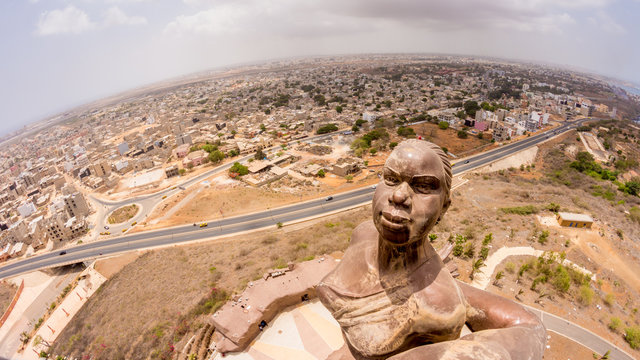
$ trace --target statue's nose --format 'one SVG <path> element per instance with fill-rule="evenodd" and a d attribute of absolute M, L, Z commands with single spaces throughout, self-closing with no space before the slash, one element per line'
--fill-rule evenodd
<path fill-rule="evenodd" d="M 410 200 L 409 187 L 407 183 L 403 182 L 398 186 L 392 194 L 390 198 L 391 202 L 398 205 L 409 206 L 410 204 Z"/>

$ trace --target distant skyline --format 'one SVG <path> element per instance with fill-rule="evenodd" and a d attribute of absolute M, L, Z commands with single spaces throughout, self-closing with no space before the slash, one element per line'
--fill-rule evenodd
<path fill-rule="evenodd" d="M 640 46 L 640 27 L 637 17 L 640 12 L 640 0 L 407 0 L 386 1 L 378 0 L 181 0 L 10 0 L 0 3 L 0 47 L 3 53 L 0 74 L 1 136 L 33 122 L 85 103 L 144 85 L 221 66 L 286 57 L 370 53 L 443 53 L 484 56 L 565 65 L 640 84 Z"/>

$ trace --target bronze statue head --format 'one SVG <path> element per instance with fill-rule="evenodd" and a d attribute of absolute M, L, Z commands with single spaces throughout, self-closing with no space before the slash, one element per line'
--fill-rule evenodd
<path fill-rule="evenodd" d="M 373 220 L 382 240 L 394 245 L 401 246 L 407 245 L 417 242 L 423 242 L 428 232 L 444 214 L 450 205 L 450 190 L 452 179 L 451 165 L 446 155 L 440 147 L 430 142 L 418 140 L 406 140 L 398 145 L 390 155 L 384 165 L 382 179 L 377 187 L 373 200 Z"/>

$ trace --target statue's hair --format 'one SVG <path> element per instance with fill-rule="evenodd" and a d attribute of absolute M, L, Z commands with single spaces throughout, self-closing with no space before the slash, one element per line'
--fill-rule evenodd
<path fill-rule="evenodd" d="M 431 142 L 422 140 L 413 139 L 409 139 L 400 143 L 394 150 L 402 147 L 406 145 L 419 147 L 423 148 L 428 149 L 436 153 L 441 161 L 445 177 L 445 187 L 446 199 L 448 200 L 450 196 L 450 192 L 452 181 L 452 171 L 451 164 L 446 154 L 441 147 Z"/>

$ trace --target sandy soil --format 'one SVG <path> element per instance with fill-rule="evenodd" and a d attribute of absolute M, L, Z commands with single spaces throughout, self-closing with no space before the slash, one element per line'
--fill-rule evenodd
<path fill-rule="evenodd" d="M 14 296 L 17 291 L 17 287 L 12 284 L 5 281 L 0 281 L 0 316 L 3 314 L 10 304 Z"/>
<path fill-rule="evenodd" d="M 442 147 L 446 147 L 448 151 L 458 157 L 471 155 L 475 149 L 484 146 L 480 151 L 485 151 L 497 146 L 486 139 L 478 139 L 477 137 L 470 134 L 467 139 L 461 139 L 457 137 L 457 130 L 451 129 L 443 130 L 439 129 L 437 124 L 429 123 L 425 123 L 411 126 L 415 130 L 416 134 L 423 137 L 423 139 L 430 141 Z"/>
<path fill-rule="evenodd" d="M 260 211 L 285 205 L 327 196 L 333 194 L 351 190 L 364 186 L 376 184 L 379 180 L 376 174 L 366 169 L 355 175 L 351 183 L 341 177 L 336 177 L 329 174 L 324 178 L 315 179 L 321 183 L 320 187 L 290 185 L 287 178 L 272 183 L 269 187 L 254 188 L 239 181 L 226 181 L 227 175 L 220 175 L 217 180 L 213 180 L 210 187 L 202 189 L 193 187 L 177 195 L 167 199 L 156 208 L 146 222 L 130 232 L 136 232 L 165 227 L 192 223 Z M 200 192 L 185 204 L 183 200 L 195 192 Z"/>
<path fill-rule="evenodd" d="M 548 332 L 548 336 L 547 345 L 548 347 L 543 356 L 543 360 L 568 360 L 573 359 L 577 360 L 586 359 L 593 359 L 593 352 L 589 349 L 561 335 L 554 332 Z"/>
<path fill-rule="evenodd" d="M 110 278 L 124 268 L 125 266 L 134 261 L 141 255 L 137 252 L 130 252 L 124 254 L 111 257 L 103 259 L 97 260 L 95 265 L 95 269 L 106 278 Z"/>

